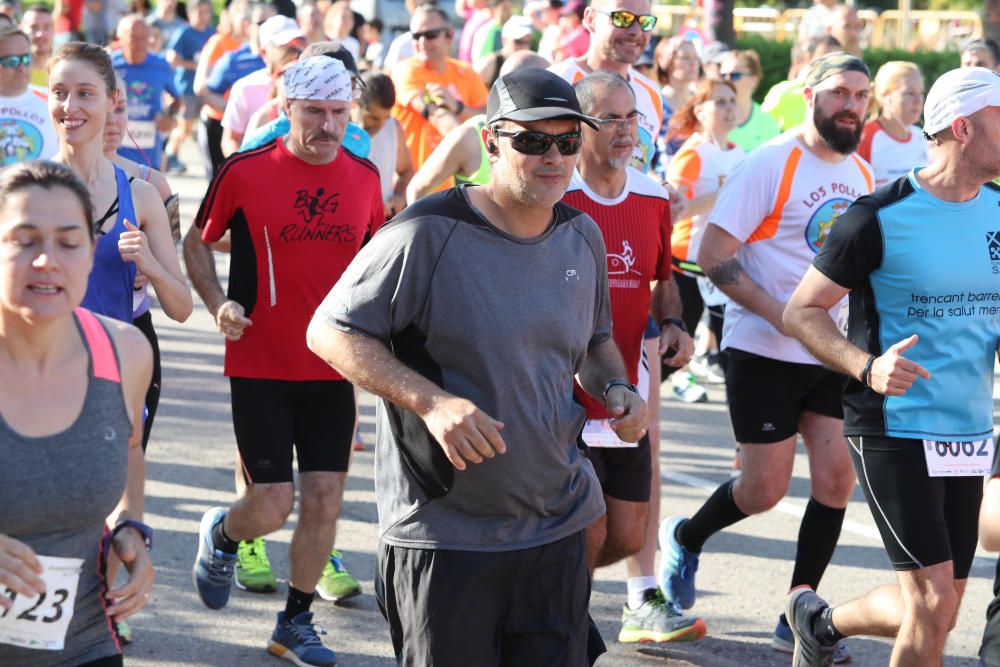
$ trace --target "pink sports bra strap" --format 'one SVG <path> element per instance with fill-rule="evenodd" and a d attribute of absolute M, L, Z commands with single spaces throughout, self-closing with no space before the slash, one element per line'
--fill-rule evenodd
<path fill-rule="evenodd" d="M 86 344 L 90 351 L 93 364 L 93 371 L 94 377 L 117 383 L 121 383 L 118 363 L 109 334 L 93 313 L 85 308 L 77 307 L 75 313 L 83 331 Z"/>

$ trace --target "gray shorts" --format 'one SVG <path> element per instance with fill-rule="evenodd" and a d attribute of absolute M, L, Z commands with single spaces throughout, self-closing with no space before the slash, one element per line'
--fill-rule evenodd
<path fill-rule="evenodd" d="M 199 118 L 200 111 L 203 104 L 202 98 L 195 95 L 183 95 L 182 98 L 183 104 L 183 108 L 181 112 L 181 117 L 186 120 L 193 120 Z"/>
<path fill-rule="evenodd" d="M 606 649 L 589 615 L 590 579 L 586 564 L 583 531 L 549 544 L 517 551 L 483 552 L 402 548 L 380 543 L 375 589 L 381 611 L 390 623 L 390 632 L 398 664 L 407 667 L 464 667 L 483 665 L 530 667 L 578 667 L 592 664 Z"/>

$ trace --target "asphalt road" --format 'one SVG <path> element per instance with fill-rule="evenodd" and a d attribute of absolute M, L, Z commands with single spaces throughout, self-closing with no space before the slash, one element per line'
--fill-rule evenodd
<path fill-rule="evenodd" d="M 204 607 L 193 592 L 190 570 L 197 547 L 197 526 L 205 509 L 234 501 L 233 462 L 235 447 L 230 418 L 228 382 L 222 376 L 223 342 L 201 304 L 184 326 L 166 320 L 157 309 L 155 319 L 163 353 L 163 395 L 148 453 L 147 520 L 156 530 L 157 581 L 151 605 L 131 621 L 136 641 L 126 648 L 126 664 L 147 667 L 281 665 L 264 650 L 278 611 L 282 609 L 288 570 L 287 552 L 294 515 L 285 529 L 269 536 L 270 557 L 281 582 L 277 595 L 256 595 L 235 590 L 227 608 L 215 612 Z M 790 658 L 771 649 L 768 642 L 784 603 L 801 513 L 809 496 L 805 455 L 800 452 L 790 493 L 777 509 L 746 520 L 709 540 L 698 575 L 698 603 L 693 611 L 705 618 L 710 634 L 700 642 L 671 645 L 622 645 L 615 642 L 625 590 L 625 570 L 621 565 L 597 571 L 591 610 L 610 648 L 598 665 L 649 666 L 753 667 L 790 664 Z M 363 396 L 361 431 L 369 448 L 353 457 L 337 539 L 350 571 L 362 581 L 365 594 L 343 607 L 319 600 L 313 606 L 317 619 L 328 627 L 327 643 L 339 653 L 341 665 L 362 667 L 394 665 L 387 626 L 377 609 L 373 593 L 377 531 L 373 478 L 374 400 Z M 729 477 L 733 443 L 720 388 L 714 387 L 708 403 L 689 406 L 664 400 L 661 412 L 663 434 L 661 501 L 664 515 L 693 513 L 716 486 Z M 859 489 L 849 507 L 842 538 L 819 592 L 832 602 L 843 602 L 894 578 Z M 982 552 L 975 563 L 957 627 L 948 642 L 946 666 L 973 666 L 991 594 L 995 557 Z M 181 193 L 183 227 L 188 227 L 205 189 L 205 180 L 198 173 L 170 179 Z M 849 639 L 857 665 L 887 665 L 891 645 L 882 639 Z M 192 172 L 200 172 L 194 151 L 185 154 Z"/>

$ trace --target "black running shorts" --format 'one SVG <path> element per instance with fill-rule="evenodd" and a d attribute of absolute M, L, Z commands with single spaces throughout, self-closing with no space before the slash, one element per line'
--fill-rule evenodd
<path fill-rule="evenodd" d="M 585 539 L 582 531 L 555 542 L 521 550 L 489 552 L 403 548 L 380 543 L 375 588 L 380 609 L 388 621 L 397 663 L 405 667 L 579 667 L 592 664 L 605 649 L 589 616 L 590 579 L 585 556 Z"/>
<path fill-rule="evenodd" d="M 293 445 L 300 472 L 347 472 L 356 417 L 353 386 L 348 381 L 289 381 L 230 377 L 233 424 L 238 447 L 248 481 L 252 483 L 280 483 L 293 481 Z"/>
<path fill-rule="evenodd" d="M 894 569 L 904 571 L 917 569 L 953 560 L 955 579 L 964 579 L 968 577 L 978 541 L 978 518 L 983 489 L 983 477 L 929 477 L 921 440 L 867 436 L 850 436 L 848 442 L 858 480 L 865 495 Z"/>
<path fill-rule="evenodd" d="M 779 442 L 796 435 L 803 412 L 807 411 L 843 420 L 842 393 L 846 378 L 821 366 L 776 360 L 728 347 L 729 358 L 726 370 L 726 382 L 730 415 L 736 441 L 741 444 L 766 444 Z"/>
<path fill-rule="evenodd" d="M 588 447 L 587 454 L 594 468 L 604 494 L 619 500 L 631 502 L 648 502 L 650 498 L 652 469 L 649 436 L 644 434 L 635 447 L 623 448 Z"/>

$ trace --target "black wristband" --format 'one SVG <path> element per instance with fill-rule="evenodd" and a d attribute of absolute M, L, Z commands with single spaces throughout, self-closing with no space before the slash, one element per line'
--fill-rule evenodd
<path fill-rule="evenodd" d="M 132 528 L 137 531 L 141 535 L 147 551 L 151 551 L 153 544 L 153 529 L 143 522 L 132 520 L 125 520 L 118 523 L 112 531 L 112 538 L 118 534 L 123 528 Z"/>
<path fill-rule="evenodd" d="M 465 103 L 461 100 L 456 100 L 456 107 L 454 113 L 456 116 L 461 115 L 465 108 Z"/>
<path fill-rule="evenodd" d="M 617 379 L 613 379 L 605 386 L 603 393 L 603 399 L 606 406 L 606 404 L 608 391 L 615 386 L 621 386 L 638 395 L 639 393 L 637 388 L 632 384 L 625 380 Z"/>
<path fill-rule="evenodd" d="M 870 377 L 872 366 L 877 357 L 874 355 L 870 355 L 863 368 L 860 375 L 860 381 L 864 387 L 871 388 L 870 381 Z"/>
<path fill-rule="evenodd" d="M 671 324 L 677 327 L 685 333 L 689 333 L 688 329 L 682 319 L 676 318 L 672 318 L 668 317 L 661 320 L 659 325 L 661 329 L 667 325 Z"/>

